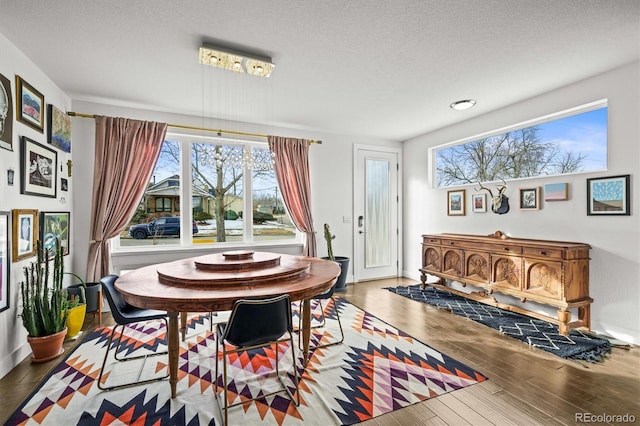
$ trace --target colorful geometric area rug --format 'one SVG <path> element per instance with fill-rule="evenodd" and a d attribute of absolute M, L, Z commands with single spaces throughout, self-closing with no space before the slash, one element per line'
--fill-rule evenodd
<path fill-rule="evenodd" d="M 441 353 L 342 299 L 336 298 L 345 336 L 344 343 L 311 351 L 307 368 L 302 368 L 300 352 L 296 347 L 296 364 L 300 373 L 300 404 L 297 408 L 284 394 L 277 394 L 229 409 L 229 424 L 272 425 L 301 425 L 305 424 L 346 425 L 357 423 L 488 379 L 484 375 Z M 100 391 L 96 384 L 111 328 L 98 328 L 88 334 L 82 343 L 61 362 L 12 416 L 7 425 L 96 425 L 119 424 L 154 425 L 222 425 L 214 391 L 214 380 L 218 380 L 221 393 L 222 377 L 214 378 L 216 357 L 214 336 L 209 330 L 209 320 L 202 314 L 189 318 L 187 338 L 180 346 L 179 373 L 176 398 L 171 400 L 168 380 L 109 391 Z M 275 375 L 273 348 L 253 350 L 251 354 L 232 357 L 228 368 L 230 404 L 266 391 L 271 384 L 280 385 Z M 150 351 L 166 350 L 164 324 L 159 321 L 125 327 L 124 343 L 120 356 L 131 356 Z M 141 364 L 133 366 L 137 361 L 115 363 L 111 349 L 104 379 L 110 385 L 133 379 Z M 328 315 L 325 327 L 312 330 L 312 345 L 339 338 L 339 329 L 334 315 Z M 166 354 L 147 358 L 141 379 L 166 374 Z M 281 345 L 280 373 L 293 391 L 291 350 Z M 324 312 L 333 313 L 332 300 L 326 300 Z M 298 323 L 295 311 L 294 325 Z"/>
<path fill-rule="evenodd" d="M 488 326 L 497 330 L 501 333 L 518 339 L 532 346 L 554 354 L 564 358 L 592 362 L 602 361 L 607 354 L 611 352 L 611 344 L 608 340 L 591 336 L 579 330 L 571 330 L 567 337 L 559 334 L 557 325 L 544 321 L 468 299 L 458 295 L 427 286 L 423 291 L 420 284 L 408 286 L 388 287 L 386 289 L 399 295 L 418 301 L 429 304 Z"/>

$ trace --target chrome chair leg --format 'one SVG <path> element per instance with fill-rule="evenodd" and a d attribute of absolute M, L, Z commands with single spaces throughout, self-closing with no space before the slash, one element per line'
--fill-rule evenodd
<path fill-rule="evenodd" d="M 161 355 L 168 354 L 168 351 L 158 352 L 136 356 L 118 358 L 118 353 L 122 340 L 122 335 L 124 334 L 125 326 L 116 324 L 112 328 L 106 348 L 105 354 L 99 375 L 97 385 L 99 389 L 107 391 L 160 381 L 169 377 L 169 371 L 167 366 L 167 374 L 164 376 L 146 380 L 138 380 L 142 372 L 144 366 L 144 362 L 140 369 L 136 381 L 110 386 L 106 386 L 102 385 L 102 379 L 113 339 L 117 328 L 119 325 L 121 328 L 121 332 L 117 338 L 117 342 L 115 346 L 114 359 L 119 362 L 125 362 L 144 358 L 145 360 L 150 357 Z M 164 319 L 165 325 L 165 330 L 168 330 L 166 318 Z"/>

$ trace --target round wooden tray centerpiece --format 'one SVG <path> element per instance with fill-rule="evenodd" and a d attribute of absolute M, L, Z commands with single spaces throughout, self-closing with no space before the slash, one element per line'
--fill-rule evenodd
<path fill-rule="evenodd" d="M 238 250 L 206 255 L 194 258 L 171 262 L 159 265 L 157 269 L 159 281 L 164 284 L 184 287 L 213 289 L 222 287 L 227 289 L 234 286 L 258 285 L 262 283 L 271 283 L 275 281 L 290 280 L 296 279 L 308 273 L 310 263 L 297 257 L 266 252 L 257 252 L 245 250 Z"/>

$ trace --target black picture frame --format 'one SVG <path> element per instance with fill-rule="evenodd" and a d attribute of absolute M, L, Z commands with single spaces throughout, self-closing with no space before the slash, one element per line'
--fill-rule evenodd
<path fill-rule="evenodd" d="M 21 194 L 55 198 L 57 193 L 57 152 L 24 136 L 23 135 L 21 143 Z"/>
<path fill-rule="evenodd" d="M 10 212 L 4 211 L 0 211 L 0 312 L 9 309 L 10 291 L 10 266 L 11 262 L 10 251 L 11 244 L 9 228 L 10 218 Z"/>
<path fill-rule="evenodd" d="M 41 241 L 43 251 L 50 250 L 50 255 L 54 256 L 56 252 L 55 239 L 59 238 L 61 243 L 61 247 L 65 256 L 70 253 L 70 211 L 41 211 L 39 221 L 39 238 Z"/>
<path fill-rule="evenodd" d="M 44 95 L 37 90 L 31 85 L 16 74 L 16 113 L 18 121 L 42 133 L 44 132 L 45 112 L 45 104 Z"/>
<path fill-rule="evenodd" d="M 520 202 L 519 206 L 520 210 L 540 210 L 540 187 L 528 187 L 526 188 L 519 188 L 519 196 Z"/>
<path fill-rule="evenodd" d="M 587 178 L 587 215 L 592 216 L 604 216 L 631 215 L 630 182 L 630 174 L 613 176 L 592 178 Z"/>

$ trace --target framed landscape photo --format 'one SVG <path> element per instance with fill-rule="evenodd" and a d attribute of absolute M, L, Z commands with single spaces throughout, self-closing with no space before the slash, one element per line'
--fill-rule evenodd
<path fill-rule="evenodd" d="M 544 201 L 563 201 L 568 200 L 568 183 L 555 183 L 551 184 L 546 184 L 544 187 Z"/>
<path fill-rule="evenodd" d="M 70 212 L 40 212 L 39 228 L 40 232 L 40 238 L 43 251 L 50 250 L 50 257 L 53 257 L 56 253 L 56 238 L 60 239 L 61 247 L 64 255 L 69 255 Z"/>
<path fill-rule="evenodd" d="M 48 143 L 67 153 L 71 152 L 71 117 L 50 103 L 48 106 Z"/>
<path fill-rule="evenodd" d="M 587 215 L 630 215 L 630 175 L 622 175 L 618 176 L 597 178 L 591 178 L 587 179 Z"/>
<path fill-rule="evenodd" d="M 38 211 L 31 209 L 14 209 L 12 212 L 12 261 L 15 262 L 19 260 L 34 256 L 36 253 L 36 248 L 38 225 Z"/>
<path fill-rule="evenodd" d="M 45 105 L 44 100 L 44 96 L 32 86 L 21 78 L 20 76 L 16 75 L 16 106 L 17 120 L 42 133 L 44 128 L 44 109 Z"/>
<path fill-rule="evenodd" d="M 0 214 L 0 312 L 1 312 L 9 308 L 9 303 L 10 267 L 9 244 L 10 240 L 9 235 L 9 222 L 10 212 L 1 211 Z"/>
<path fill-rule="evenodd" d="M 540 210 L 540 187 L 533 187 L 531 188 L 519 188 L 520 200 L 520 210 Z"/>
<path fill-rule="evenodd" d="M 21 148 L 21 193 L 24 194 L 55 198 L 57 185 L 57 152 L 28 138 L 23 136 Z"/>
<path fill-rule="evenodd" d="M 455 215 L 463 216 L 466 214 L 465 205 L 466 204 L 465 197 L 466 190 L 462 189 L 463 190 L 452 190 L 447 192 L 448 210 L 447 214 L 450 216 L 457 216 Z"/>
<path fill-rule="evenodd" d="M 473 212 L 482 213 L 488 212 L 487 211 L 486 198 L 486 194 L 482 193 L 483 194 L 473 194 L 472 198 L 472 202 Z"/>

